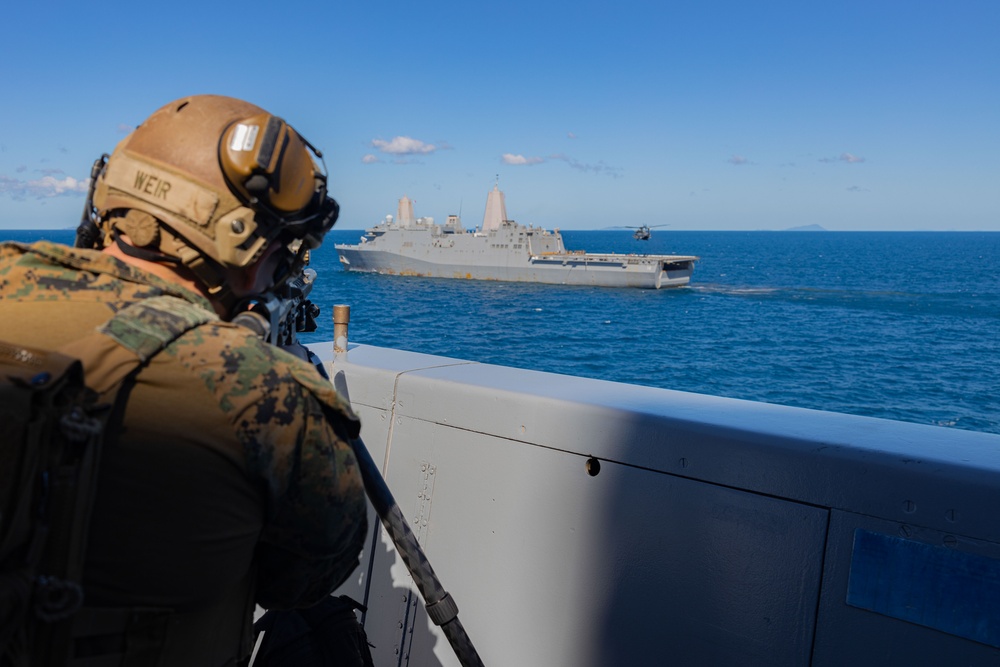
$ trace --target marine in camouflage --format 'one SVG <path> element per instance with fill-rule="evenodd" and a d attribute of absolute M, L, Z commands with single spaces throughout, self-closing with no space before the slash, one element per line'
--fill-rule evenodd
<path fill-rule="evenodd" d="M 205 322 L 184 334 L 153 357 L 139 373 L 125 409 L 122 433 L 104 457 L 84 578 L 88 606 L 144 606 L 174 609 L 171 649 L 163 664 L 182 664 L 186 643 L 202 647 L 205 632 L 216 633 L 219 657 L 246 651 L 248 599 L 268 608 L 307 607 L 324 598 L 356 568 L 366 529 L 366 499 L 349 440 L 359 434 L 359 424 L 349 407 L 309 363 L 261 341 L 247 329 L 219 320 L 205 297 L 99 252 L 40 242 L 33 245 L 0 244 L 0 339 L 52 350 L 82 338 L 127 307 L 131 316 L 102 332 L 142 355 L 161 335 L 199 311 Z"/>

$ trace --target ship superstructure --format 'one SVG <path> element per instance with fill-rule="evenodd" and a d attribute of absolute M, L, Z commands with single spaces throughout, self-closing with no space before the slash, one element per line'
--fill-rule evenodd
<path fill-rule="evenodd" d="M 525 226 L 507 218 L 503 192 L 496 186 L 488 195 L 483 222 L 478 229 L 470 231 L 463 228 L 459 216 L 449 215 L 444 225 L 438 224 L 430 217 L 414 218 L 412 201 L 404 196 L 399 202 L 396 218 L 389 216 L 381 223 L 367 230 L 358 245 L 338 244 L 336 248 L 341 262 L 347 270 L 396 275 L 614 287 L 633 287 L 655 289 L 688 285 L 697 256 L 597 253 L 566 250 L 560 230 L 550 231 L 531 225 Z"/>

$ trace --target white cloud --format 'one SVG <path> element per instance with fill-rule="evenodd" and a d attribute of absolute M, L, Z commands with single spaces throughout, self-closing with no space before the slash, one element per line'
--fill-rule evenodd
<path fill-rule="evenodd" d="M 577 135 L 571 131 L 567 133 L 567 138 L 572 139 L 577 139 Z"/>
<path fill-rule="evenodd" d="M 389 142 L 379 139 L 372 140 L 371 145 L 384 153 L 396 155 L 430 154 L 437 150 L 436 146 L 410 137 L 402 136 L 396 136 Z"/>
<path fill-rule="evenodd" d="M 734 165 L 739 166 L 745 165 L 750 163 L 746 157 L 739 155 L 733 154 L 728 160 L 729 163 Z"/>
<path fill-rule="evenodd" d="M 502 155 L 502 160 L 505 164 L 512 165 L 533 165 L 543 163 L 545 159 L 538 157 L 528 157 L 518 154 L 506 153 Z"/>
<path fill-rule="evenodd" d="M 849 164 L 863 163 L 867 160 L 862 157 L 856 156 L 850 153 L 844 152 L 838 158 L 827 157 L 821 158 L 817 161 L 830 164 L 838 162 L 845 162 Z"/>
<path fill-rule="evenodd" d="M 0 174 L 0 194 L 8 194 L 14 199 L 22 199 L 30 197 L 37 199 L 43 199 L 61 196 L 69 196 L 87 192 L 89 179 L 79 180 L 69 176 L 59 179 L 52 175 L 46 175 L 39 179 L 26 181 L 6 176 Z"/>
<path fill-rule="evenodd" d="M 80 192 L 84 193 L 87 192 L 90 179 L 78 180 L 72 177 L 68 176 L 62 179 L 57 179 L 52 176 L 46 176 L 38 181 L 30 181 L 29 185 L 40 190 L 50 192 L 49 196 L 56 196 L 64 194 Z"/>
<path fill-rule="evenodd" d="M 380 163 L 381 161 L 376 155 L 372 154 L 366 154 L 361 161 L 365 164 L 369 164 Z"/>
<path fill-rule="evenodd" d="M 619 178 L 623 175 L 621 168 L 608 165 L 601 160 L 596 163 L 585 163 L 564 154 L 555 154 L 550 156 L 551 159 L 564 161 L 572 168 L 580 171 L 603 175 L 607 175 L 615 178 Z"/>

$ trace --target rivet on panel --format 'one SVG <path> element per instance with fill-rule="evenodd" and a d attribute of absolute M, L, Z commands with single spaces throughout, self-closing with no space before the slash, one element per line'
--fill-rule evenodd
<path fill-rule="evenodd" d="M 586 461 L 585 467 L 588 475 L 592 476 L 596 476 L 600 473 L 601 467 L 600 461 L 596 458 L 592 457 Z"/>
<path fill-rule="evenodd" d="M 946 547 L 955 548 L 957 545 L 957 540 L 955 536 L 951 535 L 946 535 L 943 539 L 943 543 Z"/>
<path fill-rule="evenodd" d="M 910 538 L 913 532 L 911 527 L 905 524 L 901 524 L 899 528 L 898 532 L 900 536 L 906 538 Z"/>
<path fill-rule="evenodd" d="M 911 500 L 904 500 L 902 508 L 905 513 L 912 513 L 916 511 L 916 503 Z"/>
<path fill-rule="evenodd" d="M 947 521 L 952 523 L 956 522 L 958 518 L 956 509 L 949 509 L 945 511 L 945 517 Z"/>

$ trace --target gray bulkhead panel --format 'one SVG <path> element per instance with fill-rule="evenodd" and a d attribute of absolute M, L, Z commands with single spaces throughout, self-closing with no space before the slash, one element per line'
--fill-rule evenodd
<path fill-rule="evenodd" d="M 405 498 L 419 498 L 404 511 L 420 518 L 416 530 L 424 530 L 428 556 L 460 606 L 463 622 L 488 663 L 527 665 L 645 665 L 669 646 L 670 659 L 682 664 L 796 665 L 808 658 L 813 636 L 812 619 L 818 599 L 826 519 L 824 511 L 620 464 L 604 463 L 596 478 L 588 475 L 584 456 L 455 429 L 442 429 L 423 421 L 402 416 L 393 433 L 395 447 L 390 459 L 388 482 Z M 410 656 L 430 656 L 435 642 L 419 609 Z M 433 475 L 433 501 L 424 502 L 425 481 L 425 469 Z M 788 553 L 802 554 L 800 559 L 786 559 Z M 437 664 L 421 657 L 416 664 Z M 760 596 L 759 586 L 773 591 Z"/>
<path fill-rule="evenodd" d="M 1000 601 L 997 594 L 1000 577 L 1000 543 L 967 538 L 952 532 L 929 529 L 916 524 L 887 521 L 854 513 L 833 511 L 831 517 L 829 548 L 825 561 L 824 590 L 821 601 L 813 665 L 831 666 L 936 665 L 999 665 Z M 873 573 L 861 558 L 861 536 L 875 536 L 882 556 L 897 554 L 884 571 Z M 972 557 L 980 566 L 979 571 L 969 573 L 964 561 Z M 898 571 L 916 565 L 921 574 Z M 929 559 L 921 555 L 929 553 L 939 557 Z"/>
<path fill-rule="evenodd" d="M 934 588 L 969 581 L 972 575 L 1000 580 L 999 527 L 990 508 L 1000 494 L 1000 437 L 547 374 L 356 345 L 333 365 L 335 384 L 348 394 L 363 423 L 362 434 L 376 462 L 386 461 L 385 476 L 443 583 L 457 601 L 463 623 L 487 665 L 730 664 L 792 665 L 879 664 L 995 664 L 1000 658 L 989 630 L 976 629 L 992 614 L 992 607 L 969 611 L 934 598 Z M 349 593 L 360 598 L 368 585 L 366 626 L 378 664 L 449 665 L 458 664 L 441 634 L 432 628 L 392 546 L 377 539 Z M 937 566 L 938 573 L 886 584 L 907 589 L 902 601 L 880 599 L 882 582 L 895 563 Z M 587 460 L 598 458 L 600 474 L 588 475 Z"/>

